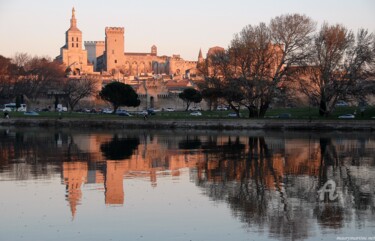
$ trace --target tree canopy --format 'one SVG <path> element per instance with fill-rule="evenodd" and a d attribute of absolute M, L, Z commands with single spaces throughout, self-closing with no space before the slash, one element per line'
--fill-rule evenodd
<path fill-rule="evenodd" d="M 197 90 L 193 88 L 186 88 L 188 89 L 184 89 L 184 91 L 179 94 L 179 98 L 183 100 L 186 104 L 186 111 L 188 110 L 191 103 L 200 103 L 202 100 L 202 94 Z"/>
<path fill-rule="evenodd" d="M 120 106 L 135 107 L 139 106 L 140 104 L 140 100 L 137 93 L 134 90 L 131 86 L 120 82 L 114 82 L 107 84 L 99 93 L 99 95 L 102 99 L 111 103 L 113 107 L 113 113 L 115 113 Z"/>

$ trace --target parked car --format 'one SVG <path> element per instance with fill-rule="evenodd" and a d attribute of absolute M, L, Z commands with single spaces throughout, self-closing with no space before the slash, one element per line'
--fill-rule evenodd
<path fill-rule="evenodd" d="M 278 118 L 283 119 L 287 119 L 291 118 L 291 114 L 289 113 L 283 113 L 279 115 L 278 114 Z"/>
<path fill-rule="evenodd" d="M 173 108 L 168 107 L 168 108 L 163 109 L 168 112 L 173 112 L 176 110 Z"/>
<path fill-rule="evenodd" d="M 148 112 L 146 110 L 134 112 L 136 115 L 144 115 L 142 116 L 147 115 L 148 115 Z"/>
<path fill-rule="evenodd" d="M 194 107 L 190 107 L 189 110 L 192 111 L 201 111 L 202 110 L 200 106 L 192 106 Z"/>
<path fill-rule="evenodd" d="M 125 111 L 123 112 L 122 112 L 116 115 L 118 115 L 119 116 L 124 116 L 129 117 L 133 116 L 129 113 Z"/>
<path fill-rule="evenodd" d="M 113 110 L 108 108 L 106 108 L 102 110 L 102 113 L 105 114 L 112 114 Z"/>
<path fill-rule="evenodd" d="M 198 111 L 193 111 L 195 112 L 191 112 L 190 115 L 195 116 L 202 116 L 202 113 Z"/>
<path fill-rule="evenodd" d="M 27 110 L 26 104 L 20 104 L 20 107 L 18 108 L 16 108 L 16 103 L 7 103 L 9 104 L 5 104 L 3 109 L 1 110 L 4 112 L 9 112 L 13 111 L 24 112 Z"/>
<path fill-rule="evenodd" d="M 354 119 L 355 117 L 355 115 L 351 114 L 345 114 L 338 117 L 340 119 Z"/>
<path fill-rule="evenodd" d="M 156 115 L 156 112 L 152 109 L 148 109 L 147 112 L 148 115 Z"/>
<path fill-rule="evenodd" d="M 346 102 L 342 100 L 339 100 L 336 104 L 337 107 L 346 107 L 350 105 Z"/>
<path fill-rule="evenodd" d="M 34 111 L 28 111 L 24 112 L 24 115 L 31 116 L 39 116 L 39 113 L 38 113 Z"/>
<path fill-rule="evenodd" d="M 127 111 L 122 109 L 117 109 L 116 112 L 116 114 L 127 113 Z"/>
<path fill-rule="evenodd" d="M 237 114 L 235 113 L 230 113 L 226 116 L 231 117 L 237 117 Z"/>
<path fill-rule="evenodd" d="M 223 111 L 228 110 L 228 108 L 224 106 L 218 106 L 216 109 L 219 111 Z"/>

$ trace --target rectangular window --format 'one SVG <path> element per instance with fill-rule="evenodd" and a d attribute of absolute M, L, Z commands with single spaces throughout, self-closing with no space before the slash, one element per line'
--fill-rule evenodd
<path fill-rule="evenodd" d="M 74 43 L 72 43 L 72 47 L 74 47 Z"/>
<path fill-rule="evenodd" d="M 117 63 L 117 60 L 113 61 L 116 63 Z"/>
<path fill-rule="evenodd" d="M 78 47 L 78 42 L 76 45 L 77 49 Z"/>
<path fill-rule="evenodd" d="M 77 36 L 76 41 L 78 41 L 78 37 Z"/>
<path fill-rule="evenodd" d="M 72 41 L 74 41 L 74 37 L 72 37 Z"/>

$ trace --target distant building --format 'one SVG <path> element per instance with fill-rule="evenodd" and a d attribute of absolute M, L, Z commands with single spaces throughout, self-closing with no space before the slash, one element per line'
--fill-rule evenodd
<path fill-rule="evenodd" d="M 105 41 L 84 41 L 85 50 L 82 49 L 82 33 L 77 27 L 77 21 L 75 17 L 75 11 L 73 7 L 72 12 L 72 17 L 70 23 L 70 27 L 66 32 L 66 44 L 60 49 L 60 54 L 56 59 L 60 61 L 70 68 L 74 74 L 92 74 L 94 71 L 111 73 L 120 72 L 126 76 L 139 76 L 148 73 L 159 74 L 178 75 L 183 76 L 188 71 L 197 67 L 197 61 L 187 61 L 181 58 L 180 55 L 166 56 L 158 56 L 157 48 L 155 45 L 151 46 L 150 52 L 139 52 L 135 53 L 129 52 L 125 52 L 125 29 L 122 27 L 105 27 Z"/>
<path fill-rule="evenodd" d="M 88 63 L 87 55 L 87 51 L 82 49 L 82 33 L 77 27 L 77 21 L 75 17 L 75 10 L 73 7 L 72 12 L 72 17 L 70 21 L 70 28 L 66 31 L 65 44 L 60 50 L 60 55 L 56 59 L 65 64 L 67 68 L 70 68 L 72 73 L 79 75 L 82 73 L 93 73 L 93 65 L 90 63 Z"/>
<path fill-rule="evenodd" d="M 152 107 L 159 108 L 171 106 L 178 108 L 179 101 L 178 94 L 186 88 L 197 87 L 191 80 L 196 78 L 199 73 L 197 69 L 197 65 L 205 61 L 200 49 L 197 61 L 185 61 L 180 55 L 164 56 L 158 56 L 158 50 L 156 45 L 152 45 L 149 52 L 125 52 L 125 29 L 122 27 L 105 27 L 105 41 L 84 41 L 85 50 L 82 49 L 82 33 L 77 27 L 77 21 L 75 15 L 75 9 L 73 8 L 70 23 L 70 27 L 66 32 L 65 44 L 60 50 L 60 55 L 55 58 L 64 64 L 71 74 L 71 78 L 80 78 L 81 75 L 89 75 L 101 82 L 98 86 L 102 86 L 112 81 L 118 81 L 131 84 L 144 100 L 141 105 L 146 108 Z M 225 51 L 220 47 L 214 47 L 209 50 L 208 56 L 216 51 Z"/>

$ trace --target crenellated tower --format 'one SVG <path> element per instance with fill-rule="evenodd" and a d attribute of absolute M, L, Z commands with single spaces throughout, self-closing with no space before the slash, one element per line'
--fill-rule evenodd
<path fill-rule="evenodd" d="M 106 27 L 105 30 L 105 59 L 106 71 L 110 71 L 113 69 L 117 69 L 124 65 L 125 60 L 124 49 L 125 44 L 124 37 L 124 28 L 122 27 Z"/>
<path fill-rule="evenodd" d="M 85 41 L 84 44 L 86 50 L 88 55 L 88 60 L 90 63 L 94 65 L 94 70 L 97 71 L 97 59 L 98 57 L 103 55 L 105 51 L 105 42 L 103 41 Z"/>

